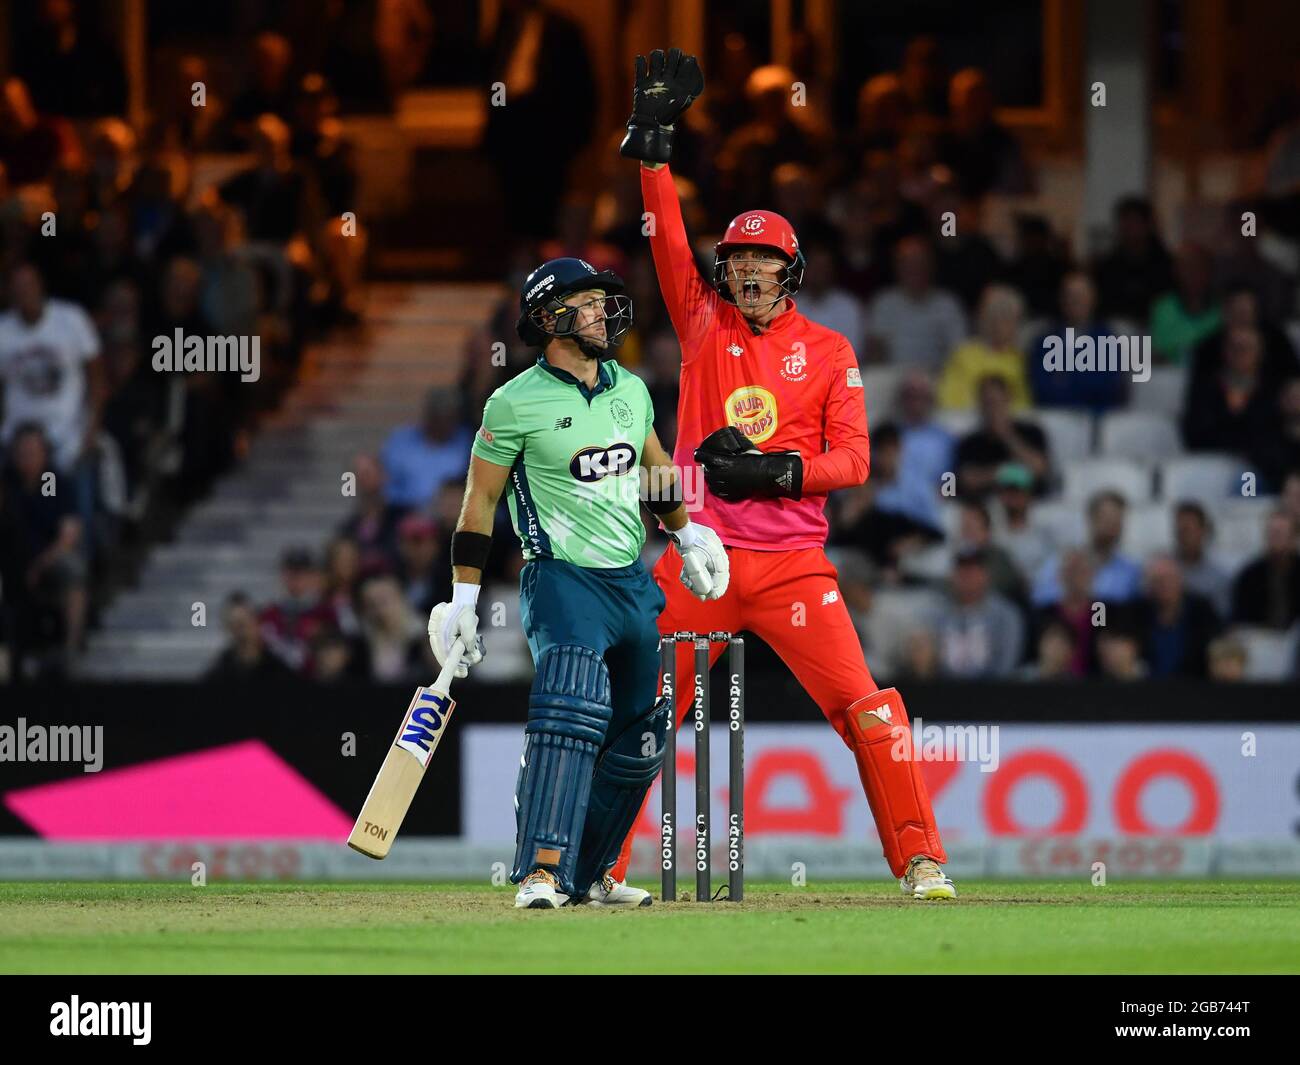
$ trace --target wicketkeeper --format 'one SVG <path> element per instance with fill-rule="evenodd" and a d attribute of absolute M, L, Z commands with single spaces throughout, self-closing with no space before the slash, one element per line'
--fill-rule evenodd
<path fill-rule="evenodd" d="M 498 499 L 509 485 L 509 510 L 527 562 L 521 574 L 520 612 L 536 669 L 516 792 L 517 846 L 511 881 L 520 885 L 515 906 L 551 909 L 574 901 L 603 905 L 649 905 L 649 893 L 617 882 L 607 875 L 662 764 L 668 709 L 658 697 L 658 616 L 665 600 L 639 560 L 646 535 L 640 512 L 642 496 L 679 547 L 682 589 L 704 600 L 727 591 L 728 559 L 713 530 L 688 520 L 667 455 L 654 432 L 652 402 L 643 382 L 613 359 L 632 319 L 632 306 L 617 275 L 571 257 L 542 263 L 523 283 L 517 331 L 525 342 L 542 349 L 536 363 L 490 396 L 474 444 L 462 510 L 452 542 L 453 598 L 432 610 L 428 635 L 440 664 L 458 637 L 465 648 L 458 677 L 483 658 L 476 609 Z"/>
<path fill-rule="evenodd" d="M 690 598 L 678 584 L 683 556 L 670 545 L 653 571 L 666 600 L 659 631 L 752 631 L 778 652 L 853 753 L 890 869 L 904 892 L 923 899 L 955 898 L 955 888 L 940 866 L 946 859 L 918 763 L 890 754 L 913 746 L 895 742 L 910 725 L 898 690 L 877 688 L 824 549 L 828 528 L 824 510 L 829 491 L 865 483 L 870 465 L 864 393 L 856 355 L 846 338 L 803 317 L 793 299 L 804 277 L 804 257 L 788 220 L 768 210 L 749 210 L 733 219 L 715 250 L 713 277 L 703 279 L 695 265 L 669 167 L 675 123 L 704 88 L 696 58 L 671 50 L 636 59 L 634 108 L 620 152 L 638 160 L 655 267 L 682 353 L 675 462 L 681 471 L 700 465 L 705 484 L 689 476 L 683 488 L 696 522 L 717 532 L 731 561 L 728 593 L 705 602 Z M 693 673 L 692 648 L 679 646 L 678 677 Z M 630 840 L 612 876 L 625 876 Z M 679 700 L 679 725 L 690 700 Z M 713 645 L 711 664 L 724 648 Z"/>

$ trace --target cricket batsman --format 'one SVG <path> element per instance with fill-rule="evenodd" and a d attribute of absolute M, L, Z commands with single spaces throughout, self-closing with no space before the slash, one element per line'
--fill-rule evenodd
<path fill-rule="evenodd" d="M 730 564 L 715 531 L 688 520 L 670 460 L 653 429 L 653 407 L 645 384 L 613 359 L 633 317 L 621 278 L 573 257 L 543 262 L 523 283 L 517 329 L 524 342 L 542 349 L 535 365 L 501 386 L 489 397 L 474 444 L 460 517 L 452 541 L 453 597 L 432 610 L 429 621 L 430 642 L 441 664 L 458 638 L 464 647 L 458 677 L 483 658 L 476 607 L 498 499 L 509 486 L 508 507 L 527 562 L 521 574 L 520 612 L 535 666 L 516 793 L 517 847 L 511 880 L 519 885 L 515 907 L 551 910 L 567 903 L 649 906 L 650 893 L 614 881 L 609 872 L 662 764 L 668 711 L 658 692 L 658 617 L 665 599 L 639 560 L 646 534 L 640 513 L 642 496 L 677 545 L 682 590 L 703 600 L 726 592 Z"/>
<path fill-rule="evenodd" d="M 660 631 L 752 631 L 781 656 L 853 753 L 890 869 L 905 893 L 920 899 L 956 898 L 955 886 L 940 868 L 946 858 L 917 761 L 892 757 L 891 750 L 912 750 L 908 718 L 898 691 L 875 684 L 824 548 L 828 527 L 824 511 L 828 491 L 865 483 L 869 467 L 869 443 L 862 381 L 855 353 L 846 338 L 803 317 L 792 298 L 803 280 L 804 257 L 789 221 L 768 210 L 749 210 L 733 219 L 716 247 L 712 279 L 704 280 L 695 265 L 669 167 L 675 122 L 704 88 L 697 60 L 674 49 L 636 57 L 634 108 L 620 153 L 638 160 L 654 264 L 682 353 L 675 462 L 679 470 L 702 466 L 704 485 L 685 477 L 684 493 L 698 524 L 716 531 L 731 562 L 727 594 L 699 601 L 677 585 L 685 557 L 670 545 L 653 571 L 666 598 Z M 682 647 L 678 676 L 693 671 L 691 647 Z M 612 877 L 625 876 L 630 840 Z M 723 652 L 721 644 L 711 648 L 710 665 Z M 688 700 L 680 701 L 678 725 L 688 710 Z"/>

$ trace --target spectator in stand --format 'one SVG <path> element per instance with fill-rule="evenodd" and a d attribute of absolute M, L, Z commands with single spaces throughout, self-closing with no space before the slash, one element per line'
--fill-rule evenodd
<path fill-rule="evenodd" d="M 106 375 L 100 355 L 100 341 L 90 317 L 79 305 L 46 296 L 44 279 L 34 264 L 22 264 L 12 273 L 9 286 L 12 309 L 0 315 L 0 381 L 4 386 L 4 414 L 0 426 L 0 442 L 11 442 L 19 426 L 32 423 L 40 427 L 52 451 L 52 460 L 71 484 L 71 496 L 82 524 L 83 548 L 92 558 L 96 550 L 95 516 L 97 492 L 95 451 L 107 398 Z"/>
<path fill-rule="evenodd" d="M 1263 349 L 1259 332 L 1249 327 L 1234 329 L 1227 338 L 1225 364 L 1218 374 L 1193 379 L 1188 390 L 1182 420 L 1182 434 L 1187 447 L 1192 450 L 1225 451 L 1254 458 L 1267 453 L 1281 437 L 1281 414 L 1278 408 L 1278 393 L 1271 389 L 1263 373 Z"/>
<path fill-rule="evenodd" d="M 1141 568 L 1137 563 L 1120 553 L 1119 546 L 1122 540 L 1127 504 L 1118 492 L 1103 490 L 1093 495 L 1088 504 L 1088 554 L 1093 573 L 1092 594 L 1095 599 L 1111 603 L 1128 603 L 1139 594 L 1141 583 Z M 1037 573 L 1032 592 L 1032 601 L 1037 606 L 1046 606 L 1060 601 L 1064 593 L 1062 559 L 1052 559 Z"/>
<path fill-rule="evenodd" d="M 1040 681 L 1053 682 L 1075 680 L 1078 676 L 1073 667 L 1076 657 L 1078 638 L 1076 632 L 1061 618 L 1051 618 L 1041 627 L 1036 644 L 1036 656 L 1034 661 L 1023 666 L 1017 673 L 1018 678 L 1028 681 Z"/>
<path fill-rule="evenodd" d="M 996 506 L 993 512 L 994 543 L 1005 550 L 1022 575 L 1036 574 L 1056 549 L 1056 539 L 1049 527 L 1036 519 L 1031 512 L 1033 483 L 1033 475 L 1026 466 L 1017 462 L 1007 462 L 998 467 L 994 480 L 994 497 Z"/>
<path fill-rule="evenodd" d="M 911 106 L 898 75 L 892 71 L 870 77 L 859 89 L 857 112 L 857 128 L 848 142 L 846 154 L 852 159 L 861 159 L 864 153 L 875 150 L 893 151 L 897 149 L 911 116 Z"/>
<path fill-rule="evenodd" d="M 1300 468 L 1297 468 L 1284 479 L 1279 496 L 1278 506 L 1290 516 L 1296 528 L 1300 530 Z"/>
<path fill-rule="evenodd" d="M 1037 609 L 1037 631 L 1041 634 L 1052 622 L 1061 622 L 1072 634 L 1073 651 L 1069 666 L 1070 675 L 1077 678 L 1087 676 L 1093 667 L 1096 608 L 1100 605 L 1093 591 L 1095 569 L 1088 552 L 1080 547 L 1062 552 L 1059 565 L 1060 581 L 1060 594 L 1056 601 Z"/>
<path fill-rule="evenodd" d="M 435 604 L 442 601 L 439 577 L 444 569 L 450 570 L 450 560 L 439 553 L 438 527 L 432 519 L 422 514 L 411 514 L 402 519 L 398 532 L 398 560 L 397 575 L 410 608 L 419 616 L 427 616 Z"/>
<path fill-rule="evenodd" d="M 353 465 L 357 501 L 354 512 L 339 528 L 338 535 L 357 541 L 360 548 L 363 565 L 389 564 L 395 565 L 397 557 L 397 528 L 407 508 L 387 501 L 384 469 L 375 457 L 367 453 L 360 453 L 354 458 Z"/>
<path fill-rule="evenodd" d="M 390 575 L 378 574 L 364 581 L 360 589 L 361 617 L 363 633 L 362 659 L 365 665 L 364 673 L 372 680 L 387 683 L 419 680 L 438 668 L 432 661 L 423 618 L 412 611 L 396 578 Z"/>
<path fill-rule="evenodd" d="M 971 67 L 960 71 L 952 77 L 948 93 L 950 116 L 948 127 L 939 143 L 939 160 L 955 174 L 963 192 L 968 196 L 980 198 L 991 192 L 1009 195 L 1025 194 L 1031 191 L 1031 181 L 1019 143 L 995 118 L 993 92 L 987 76 L 982 70 Z"/>
<path fill-rule="evenodd" d="M 935 247 L 936 276 L 939 287 L 952 291 L 961 301 L 964 313 L 976 313 L 982 295 L 991 283 L 999 281 L 1005 275 L 1006 265 L 993 243 L 984 235 L 979 200 L 963 194 L 950 180 L 940 184 L 930 201 L 930 217 L 934 232 L 940 234 Z"/>
<path fill-rule="evenodd" d="M 233 175 L 218 186 L 217 195 L 221 201 L 239 209 L 243 213 L 245 230 L 250 240 L 286 247 L 306 234 L 316 232 L 317 203 L 313 199 L 313 187 L 290 155 L 290 128 L 275 114 L 263 114 L 253 123 L 251 137 L 254 165 Z"/>
<path fill-rule="evenodd" d="M 899 673 L 900 679 L 911 682 L 918 681 L 931 681 L 939 676 L 940 668 L 938 644 L 936 634 L 924 626 L 916 625 L 907 633 L 905 641 L 904 658 Z"/>
<path fill-rule="evenodd" d="M 463 475 L 468 465 L 472 433 L 466 425 L 458 390 L 447 387 L 435 387 L 427 394 L 420 423 L 400 427 L 392 432 L 382 450 L 381 459 L 387 479 L 387 497 L 389 502 L 410 509 L 421 509 L 427 506 L 446 480 Z"/>
<path fill-rule="evenodd" d="M 1261 440 L 1250 456 L 1262 475 L 1267 490 L 1281 489 L 1291 471 L 1300 471 L 1300 376 L 1295 376 L 1282 385 L 1277 399 L 1278 417 L 1273 438 Z"/>
<path fill-rule="evenodd" d="M 900 383 L 897 399 L 901 442 L 900 475 L 906 480 L 925 484 L 937 491 L 941 489 L 944 476 L 952 472 L 956 441 L 951 433 L 934 419 L 935 387 L 930 377 L 920 370 L 905 375 Z"/>
<path fill-rule="evenodd" d="M 939 402 L 944 409 L 969 410 L 976 406 L 978 384 L 986 376 L 997 376 L 1006 381 L 1009 389 L 1012 409 L 1019 412 L 1030 406 L 1031 399 L 1023 352 L 1020 347 L 1019 334 L 1024 312 L 1024 302 L 1017 291 L 1007 286 L 994 284 L 984 289 L 977 319 L 977 334 L 958 345 L 945 366 L 938 387 Z"/>
<path fill-rule="evenodd" d="M 338 625 L 329 604 L 322 599 L 323 576 L 310 551 L 304 548 L 291 548 L 285 552 L 281 562 L 282 598 L 261 610 L 258 620 L 264 642 L 270 650 L 295 672 L 310 674 L 310 641 L 319 629 L 326 625 Z"/>
<path fill-rule="evenodd" d="M 230 113 L 240 137 L 251 142 L 255 121 L 267 113 L 287 121 L 291 118 L 294 99 L 293 62 L 293 50 L 289 41 L 278 32 L 265 31 L 258 34 L 253 40 L 251 79 L 249 85 L 233 99 Z"/>
<path fill-rule="evenodd" d="M 1062 283 L 1070 267 L 1069 256 L 1063 240 L 1055 235 L 1045 219 L 1038 215 L 1017 214 L 1015 220 L 1016 238 L 1014 255 L 1006 268 L 1005 275 L 1007 282 L 1024 296 L 1031 318 L 1049 317 L 1057 312 Z"/>
<path fill-rule="evenodd" d="M 93 209 L 104 210 L 120 202 L 130 194 L 139 164 L 136 132 L 125 120 L 115 117 L 107 117 L 97 121 L 90 131 L 87 154 L 89 158 L 90 204 Z"/>
<path fill-rule="evenodd" d="M 1213 534 L 1212 521 L 1201 503 L 1194 501 L 1183 501 L 1176 505 L 1174 516 L 1174 560 L 1180 569 L 1183 584 L 1188 590 L 1209 600 L 1220 617 L 1227 617 L 1230 607 L 1231 581 L 1227 570 L 1210 554 L 1209 547 Z"/>
<path fill-rule="evenodd" d="M 886 422 L 872 430 L 872 463 L 871 478 L 874 490 L 874 504 L 876 512 L 901 517 L 942 537 L 942 524 L 939 512 L 937 486 L 901 477 L 901 444 L 899 430 L 892 422 Z"/>
<path fill-rule="evenodd" d="M 71 667 L 73 657 L 81 646 L 87 616 L 86 560 L 83 545 L 84 531 L 70 493 L 58 490 L 59 475 L 42 429 L 34 422 L 17 426 L 10 445 L 9 463 L 0 472 L 0 582 L 14 633 L 14 674 L 25 678 L 31 672 L 60 674 Z M 46 652 L 51 643 L 59 648 L 50 661 Z M 29 651 L 35 656 L 29 664 L 27 658 Z"/>
<path fill-rule="evenodd" d="M 490 47 L 491 65 L 480 84 L 502 83 L 508 106 L 488 108 L 482 149 L 498 173 L 507 232 L 520 239 L 539 239 L 552 235 L 557 206 L 563 197 L 567 166 L 519 166 L 521 159 L 571 160 L 590 140 L 595 128 L 598 94 L 593 66 L 581 25 L 566 15 L 526 0 L 504 0 Z"/>
<path fill-rule="evenodd" d="M 833 197 L 830 211 L 835 227 L 834 241 L 837 258 L 836 275 L 837 283 L 861 300 L 866 301 L 883 285 L 889 268 L 878 251 L 877 235 L 873 223 L 871 206 L 866 197 L 853 190 L 844 195 Z"/>
<path fill-rule="evenodd" d="M 1262 555 L 1246 565 L 1236 578 L 1232 599 L 1232 618 L 1234 622 L 1286 631 L 1300 618 L 1300 554 L 1296 547 L 1297 527 L 1291 516 L 1284 510 L 1278 508 L 1269 515 L 1265 528 L 1265 546 Z"/>
<path fill-rule="evenodd" d="M 804 110 L 791 105 L 792 88 L 797 79 L 789 68 L 778 65 L 765 65 L 752 70 L 745 85 L 752 119 L 727 135 L 715 160 L 721 204 L 730 215 L 758 204 L 775 203 L 772 177 L 781 163 L 794 162 L 816 165 L 821 162 L 824 152 L 822 137 L 805 122 Z"/>
<path fill-rule="evenodd" d="M 1138 628 L 1145 636 L 1144 658 L 1149 664 L 1150 675 L 1154 677 L 1182 676 L 1205 677 L 1208 669 L 1207 648 L 1219 632 L 1222 623 L 1209 599 L 1185 588 L 1179 565 L 1171 556 L 1157 556 L 1148 561 L 1145 577 L 1145 595 L 1137 601 Z"/>
<path fill-rule="evenodd" d="M 965 317 L 958 300 L 949 292 L 935 288 L 933 284 L 934 266 L 932 253 L 927 243 L 919 237 L 908 237 L 898 243 L 894 258 L 898 284 L 886 288 L 873 298 L 868 308 L 866 362 L 885 362 L 902 367 L 936 372 L 967 333 Z"/>
<path fill-rule="evenodd" d="M 1130 682 L 1146 679 L 1151 673 L 1142 656 L 1142 643 L 1137 621 L 1128 610 L 1112 610 L 1105 625 L 1097 631 L 1096 652 L 1100 676 L 1108 680 Z"/>
<path fill-rule="evenodd" d="M 1172 365 L 1183 366 L 1190 364 L 1195 347 L 1222 325 L 1222 313 L 1212 290 L 1212 261 L 1207 249 L 1189 242 L 1179 249 L 1174 265 L 1175 289 L 1157 299 L 1151 308 L 1150 329 L 1152 348 L 1157 358 Z"/>
<path fill-rule="evenodd" d="M 1292 344 L 1284 330 L 1262 316 L 1259 300 L 1254 289 L 1247 286 L 1234 286 L 1225 293 L 1222 306 L 1222 321 L 1218 329 L 1201 340 L 1195 347 L 1191 361 L 1191 375 L 1193 383 L 1203 379 L 1216 377 L 1225 366 L 1229 338 L 1235 329 L 1254 329 L 1262 339 L 1264 353 L 1262 374 L 1270 382 L 1280 383 L 1300 372 L 1300 361 Z"/>
<path fill-rule="evenodd" d="M 912 113 L 939 118 L 947 117 L 948 99 L 948 72 L 942 58 L 939 42 L 932 36 L 918 36 L 909 41 L 905 47 L 899 72 L 899 77 Z"/>
<path fill-rule="evenodd" d="M 1070 351 L 1069 338 L 1091 337 L 1095 342 L 1113 335 L 1111 326 L 1096 317 L 1096 295 L 1091 279 L 1084 273 L 1076 271 L 1066 275 L 1060 287 L 1060 317 L 1030 349 L 1031 385 L 1037 406 L 1082 409 L 1098 414 L 1125 404 L 1130 373 L 1122 369 L 1069 370 L 1063 358 Z M 1049 356 L 1053 350 L 1061 354 L 1060 369 L 1049 364 Z"/>
<path fill-rule="evenodd" d="M 357 542 L 345 536 L 336 536 L 327 547 L 324 584 L 323 602 L 327 604 L 337 624 L 338 631 L 346 637 L 354 636 L 359 633 L 360 627 L 355 608 L 356 592 L 362 568 L 362 556 Z"/>
<path fill-rule="evenodd" d="M 1150 201 L 1142 197 L 1130 196 L 1117 201 L 1113 214 L 1115 246 L 1094 263 L 1091 271 L 1097 288 L 1101 314 L 1124 319 L 1140 330 L 1147 323 L 1152 305 L 1158 297 L 1168 291 L 1173 283 L 1172 260 L 1157 230 Z"/>
<path fill-rule="evenodd" d="M 965 497 L 982 498 L 992 489 L 997 471 L 1005 463 L 1014 461 L 1028 469 L 1034 480 L 1036 495 L 1043 491 L 1050 468 L 1046 435 L 1040 427 L 1032 422 L 1015 420 L 1012 416 L 1011 393 L 1006 380 L 1002 376 L 990 375 L 981 379 L 978 385 L 979 425 L 958 443 L 955 455 L 958 492 Z"/>
<path fill-rule="evenodd" d="M 799 311 L 812 321 L 842 334 L 851 344 L 855 353 L 864 351 L 865 309 L 857 297 L 837 285 L 834 256 L 830 245 L 819 239 L 811 241 L 804 239 L 802 245 L 807 261 L 804 283 L 800 290 L 798 305 Z"/>
<path fill-rule="evenodd" d="M 223 620 L 228 639 L 225 647 L 204 675 L 206 681 L 247 683 L 283 680 L 294 676 L 294 671 L 279 658 L 268 650 L 253 606 L 248 596 L 242 592 L 234 592 L 226 601 Z"/>
<path fill-rule="evenodd" d="M 1236 683 L 1246 680 L 1246 669 L 1248 662 L 1248 653 L 1245 645 L 1238 639 L 1232 636 L 1222 636 L 1212 640 L 1207 650 L 1208 676 L 1213 682 Z"/>
<path fill-rule="evenodd" d="M 1002 596 L 991 590 L 987 554 L 982 548 L 970 548 L 957 555 L 947 602 L 930 624 L 937 637 L 940 671 L 946 678 L 973 679 L 1010 676 L 1020 661 L 1023 649 L 1023 623 L 1018 610 Z"/>
<path fill-rule="evenodd" d="M 85 15 L 98 8 L 90 4 L 85 12 L 71 0 L 40 0 L 35 35 L 21 42 L 21 47 L 13 55 L 16 71 L 27 80 L 40 107 L 52 113 L 80 118 L 123 112 L 127 103 L 127 83 L 122 63 L 115 51 L 94 25 L 85 25 Z"/>
<path fill-rule="evenodd" d="M 836 508 L 829 539 L 831 546 L 852 548 L 865 552 L 877 567 L 884 582 L 898 585 L 902 580 L 901 565 L 906 558 L 927 546 L 940 541 L 943 535 L 934 526 L 920 522 L 903 512 L 882 510 L 876 506 L 876 474 L 864 485 L 848 488 L 836 493 Z M 886 450 L 885 463 L 891 461 Z"/>
<path fill-rule="evenodd" d="M 38 112 L 22 78 L 11 77 L 5 80 L 0 98 L 0 156 L 10 184 L 15 187 L 48 182 L 59 164 L 70 163 L 76 154 L 75 138 L 63 120 L 56 120 Z"/>
<path fill-rule="evenodd" d="M 836 562 L 841 592 L 864 651 L 871 663 L 873 676 L 888 680 L 897 676 L 902 665 L 906 647 L 906 635 L 916 621 L 910 612 L 897 605 L 890 605 L 876 596 L 875 589 L 878 579 L 875 568 L 865 556 L 855 551 L 847 551 L 837 555 Z"/>
<path fill-rule="evenodd" d="M 993 541 L 991 517 L 988 508 L 980 501 L 964 500 L 959 503 L 960 510 L 958 530 L 953 552 L 954 559 L 975 549 L 983 553 L 991 589 L 1021 609 L 1028 605 L 1028 588 L 1025 576 L 1009 553 Z"/>
<path fill-rule="evenodd" d="M 359 639 L 331 626 L 325 626 L 317 632 L 311 642 L 311 656 L 313 664 L 312 679 L 318 683 L 329 684 L 345 681 L 366 680 L 364 656 Z"/>

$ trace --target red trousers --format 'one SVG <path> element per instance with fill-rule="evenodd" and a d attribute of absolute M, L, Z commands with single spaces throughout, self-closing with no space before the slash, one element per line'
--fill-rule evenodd
<path fill-rule="evenodd" d="M 731 582 L 722 599 L 701 602 L 680 583 L 681 557 L 671 544 L 654 568 L 653 575 L 668 602 L 658 621 L 660 633 L 725 631 L 736 633 L 746 630 L 758 636 L 778 654 L 850 748 L 854 747 L 847 730 L 845 710 L 879 689 L 865 662 L 858 636 L 839 590 L 835 569 L 821 548 L 782 551 L 762 551 L 728 547 Z M 694 676 L 694 647 L 687 642 L 677 646 L 676 676 L 683 679 Z M 631 846 L 631 833 L 611 873 L 617 881 L 625 879 Z M 679 727 L 693 704 L 689 697 L 676 699 L 676 723 Z M 726 646 L 714 643 L 710 653 L 710 666 L 721 656 Z M 678 689 L 690 691 L 685 682 Z"/>

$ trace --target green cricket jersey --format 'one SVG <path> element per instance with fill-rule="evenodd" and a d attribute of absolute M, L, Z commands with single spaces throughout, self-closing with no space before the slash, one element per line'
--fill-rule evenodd
<path fill-rule="evenodd" d="M 640 453 L 653 424 L 653 407 L 647 388 L 639 378 L 612 360 L 600 363 L 600 376 L 594 390 L 539 357 L 537 364 L 496 389 L 487 402 L 473 448 L 474 456 L 510 468 L 508 506 L 526 558 L 553 557 L 587 568 L 612 568 L 632 565 L 639 557 L 646 535 L 640 512 Z"/>

